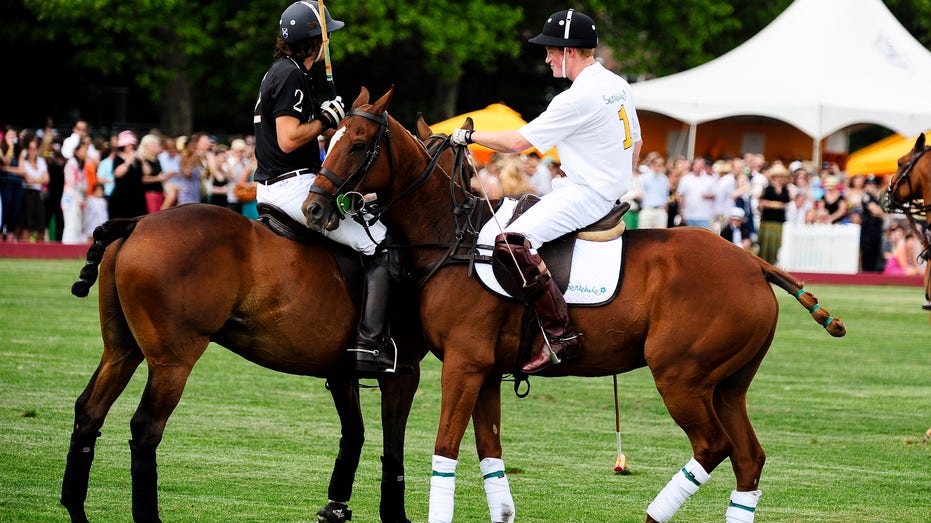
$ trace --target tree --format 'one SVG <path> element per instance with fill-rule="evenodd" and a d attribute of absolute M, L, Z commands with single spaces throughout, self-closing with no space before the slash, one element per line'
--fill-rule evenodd
<path fill-rule="evenodd" d="M 240 7 L 222 0 L 198 3 L 181 0 L 149 0 L 113 3 L 90 0 L 25 0 L 25 4 L 50 31 L 46 33 L 51 40 L 66 41 L 75 51 L 72 57 L 74 66 L 96 70 L 105 75 L 129 71 L 135 84 L 159 110 L 161 128 L 170 134 L 191 133 L 193 124 L 193 104 L 197 100 L 204 110 L 227 116 L 232 105 L 245 116 L 252 106 L 260 77 L 268 64 L 282 6 L 279 1 L 259 0 Z M 456 99 L 456 90 L 466 62 L 491 63 L 499 53 L 517 54 L 518 45 L 508 30 L 521 18 L 521 9 L 504 7 L 484 0 L 403 2 L 398 0 L 342 0 L 331 10 L 347 24 L 332 52 L 334 60 L 365 57 L 380 49 L 412 46 L 423 60 L 402 68 L 402 73 L 422 73 L 436 80 L 440 112 L 453 113 Z"/>
<path fill-rule="evenodd" d="M 39 78 L 52 85 L 33 86 L 26 83 L 4 86 L 23 98 L 40 90 L 49 107 L 73 114 L 106 104 L 102 100 L 126 98 L 115 110 L 97 111 L 101 120 L 147 122 L 158 119 L 158 126 L 170 134 L 187 134 L 196 128 L 235 134 L 251 132 L 251 113 L 260 79 L 270 63 L 279 16 L 289 0 L 254 0 L 245 4 L 218 0 L 138 0 L 131 2 L 109 2 L 98 0 L 0 0 L 6 20 L 0 39 L 22 78 Z M 351 101 L 362 84 L 379 93 L 394 84 L 398 94 L 392 104 L 393 114 L 411 116 L 421 110 L 433 121 L 502 100 L 530 119 L 544 109 L 552 96 L 569 85 L 550 76 L 539 47 L 525 42 L 542 28 L 546 16 L 567 6 L 560 0 L 326 0 L 334 15 L 348 24 L 331 41 L 338 92 Z M 732 49 L 762 29 L 792 2 L 788 0 L 578 0 L 574 6 L 595 18 L 604 48 L 612 50 L 616 71 L 632 79 L 665 75 L 700 65 Z M 931 44 L 931 0 L 884 0 L 899 20 L 925 45 Z M 28 108 L 0 108 L 0 121 L 11 112 L 21 116 Z"/>

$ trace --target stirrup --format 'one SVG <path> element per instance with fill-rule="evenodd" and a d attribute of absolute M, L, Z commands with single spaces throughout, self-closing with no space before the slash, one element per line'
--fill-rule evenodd
<path fill-rule="evenodd" d="M 385 341 L 376 345 L 376 348 L 370 349 L 356 347 L 348 349 L 348 352 L 355 353 L 355 359 L 353 363 L 353 369 L 356 374 L 362 377 L 366 377 L 375 378 L 382 375 L 389 374 L 395 374 L 397 371 L 397 357 L 398 351 L 397 346 L 392 337 L 389 336 Z M 388 355 L 386 350 L 382 350 L 390 345 L 393 350 L 393 355 Z"/>
<path fill-rule="evenodd" d="M 317 519 L 318 523 L 343 523 L 351 520 L 352 515 L 352 511 L 348 509 L 348 505 L 343 503 L 330 501 L 326 506 L 317 512 Z"/>
<path fill-rule="evenodd" d="M 561 359 L 553 349 L 551 343 L 561 343 L 571 342 L 576 339 L 582 337 L 582 333 L 576 332 L 574 335 L 562 337 L 555 337 L 551 338 L 547 335 L 543 336 L 546 350 L 549 352 L 551 364 L 556 365 L 562 363 L 563 359 L 571 358 L 575 354 L 570 354 L 572 351 L 568 349 Z"/>

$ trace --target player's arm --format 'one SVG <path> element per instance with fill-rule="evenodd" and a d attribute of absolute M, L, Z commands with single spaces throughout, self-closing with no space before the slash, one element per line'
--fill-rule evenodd
<path fill-rule="evenodd" d="M 635 142 L 632 158 L 633 163 L 632 167 L 634 171 L 637 171 L 639 164 L 639 160 L 641 152 L 643 142 L 642 139 Z"/>
<path fill-rule="evenodd" d="M 301 123 L 298 118 L 288 115 L 282 115 L 275 118 L 277 139 L 279 148 L 285 153 L 289 153 L 314 140 L 326 129 L 325 124 L 321 121 L 316 119 Z"/>
<path fill-rule="evenodd" d="M 496 151 L 507 153 L 518 153 L 527 150 L 533 146 L 516 130 L 494 131 L 477 131 L 472 131 L 469 137 L 470 143 L 475 143 L 487 147 Z"/>

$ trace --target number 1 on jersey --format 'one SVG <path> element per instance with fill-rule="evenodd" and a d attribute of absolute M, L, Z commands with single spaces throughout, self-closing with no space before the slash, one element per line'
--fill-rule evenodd
<path fill-rule="evenodd" d="M 633 144 L 630 130 L 630 125 L 625 106 L 623 104 L 618 112 L 619 119 L 623 122 L 624 126 L 625 134 L 625 139 L 623 143 L 624 149 L 630 148 Z"/>

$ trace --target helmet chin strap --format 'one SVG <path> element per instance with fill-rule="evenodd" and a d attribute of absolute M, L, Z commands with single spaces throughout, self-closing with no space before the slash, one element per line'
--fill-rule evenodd
<path fill-rule="evenodd" d="M 567 13 L 566 22 L 564 32 L 564 39 L 568 40 L 570 35 L 570 31 L 572 16 L 574 9 L 570 8 Z M 566 54 L 568 47 L 563 47 L 563 51 L 561 63 L 562 71 L 562 78 L 568 78 L 566 72 Z"/>

